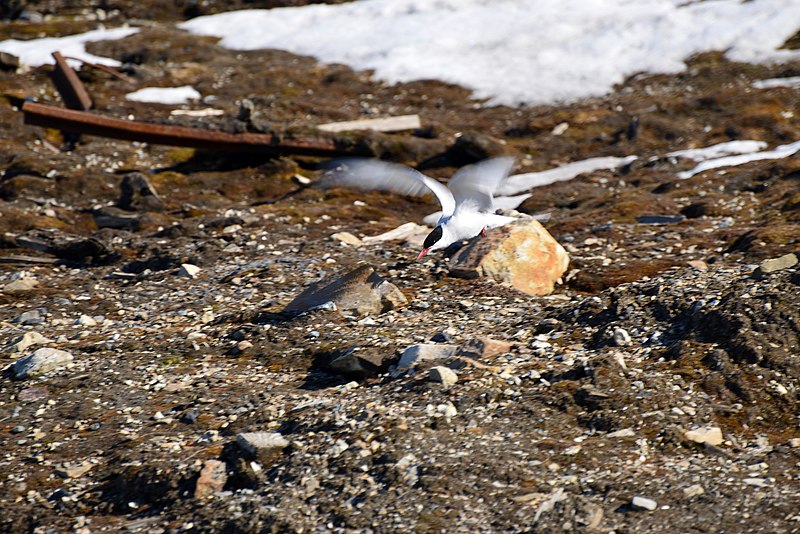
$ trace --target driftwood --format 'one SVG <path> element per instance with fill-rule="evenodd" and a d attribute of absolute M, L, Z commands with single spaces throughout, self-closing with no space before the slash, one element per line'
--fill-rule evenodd
<path fill-rule="evenodd" d="M 396 116 L 384 118 L 366 119 L 350 121 L 323 124 L 316 127 L 320 130 L 330 132 L 337 132 L 363 130 L 369 130 L 383 132 L 392 132 L 406 130 L 412 130 L 421 128 L 421 122 L 419 116 L 415 114 L 411 115 Z"/>
<path fill-rule="evenodd" d="M 54 264 L 58 261 L 54 258 L 47 258 L 22 255 L 10 255 L 6 256 L 0 256 L 0 264 Z"/>
<path fill-rule="evenodd" d="M 62 131 L 147 143 L 189 147 L 232 152 L 251 152 L 280 155 L 302 155 L 320 157 L 365 156 L 371 154 L 357 147 L 340 147 L 332 139 L 320 138 L 305 138 L 283 139 L 271 134 L 241 133 L 237 134 L 205 129 L 147 123 L 108 117 L 89 112 L 65 109 L 32 102 L 25 102 L 22 107 L 25 124 L 58 129 Z"/>

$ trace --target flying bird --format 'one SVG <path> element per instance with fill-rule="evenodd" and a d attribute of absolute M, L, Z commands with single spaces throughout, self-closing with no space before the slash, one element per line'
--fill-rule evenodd
<path fill-rule="evenodd" d="M 513 157 L 500 157 L 489 159 L 461 168 L 446 185 L 407 166 L 371 159 L 348 159 L 335 162 L 335 167 L 325 173 L 317 185 L 322 188 L 347 187 L 365 190 L 381 190 L 414 196 L 433 193 L 441 205 L 441 213 L 434 229 L 426 238 L 417 259 L 421 259 L 431 251 L 445 248 L 453 243 L 482 234 L 485 229 L 502 226 L 518 219 L 514 217 L 495 214 L 495 210 L 517 202 L 514 207 L 530 196 L 508 197 L 498 207 L 493 195 L 501 183 L 508 175 L 514 162 Z"/>

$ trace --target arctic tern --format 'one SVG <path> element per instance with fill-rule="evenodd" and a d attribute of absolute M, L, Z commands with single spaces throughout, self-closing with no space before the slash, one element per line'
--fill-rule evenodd
<path fill-rule="evenodd" d="M 513 157 L 497 157 L 466 166 L 457 171 L 446 185 L 407 166 L 373 159 L 350 159 L 337 161 L 335 167 L 325 173 L 317 185 L 324 188 L 347 187 L 365 190 L 381 190 L 410 195 L 422 195 L 432 192 L 441 204 L 441 213 L 434 229 L 426 238 L 417 259 L 421 259 L 431 251 L 445 248 L 453 243 L 482 234 L 485 229 L 502 226 L 519 219 L 496 214 L 497 205 L 493 196 L 498 187 L 508 175 L 514 162 Z M 518 204 L 530 195 L 521 195 Z"/>

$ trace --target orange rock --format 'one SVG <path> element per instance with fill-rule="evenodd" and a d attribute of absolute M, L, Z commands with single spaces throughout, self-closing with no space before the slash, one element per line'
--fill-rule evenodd
<path fill-rule="evenodd" d="M 487 337 L 478 337 L 470 340 L 461 347 L 460 354 L 480 358 L 486 358 L 505 353 L 511 352 L 513 344 L 511 343 Z"/>
<path fill-rule="evenodd" d="M 469 244 L 457 252 L 451 260 L 450 276 L 467 278 L 488 277 L 531 295 L 545 295 L 552 292 L 555 284 L 567 269 L 569 258 L 565 250 L 547 231 L 537 220 L 523 220 L 486 232 L 486 237 L 473 239 Z"/>
<path fill-rule="evenodd" d="M 218 460 L 207 460 L 204 464 L 199 476 L 194 493 L 194 498 L 203 498 L 217 492 L 222 491 L 227 480 L 227 476 L 225 463 Z"/>

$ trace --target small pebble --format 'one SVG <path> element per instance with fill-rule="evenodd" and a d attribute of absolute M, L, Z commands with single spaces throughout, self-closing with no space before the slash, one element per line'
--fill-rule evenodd
<path fill-rule="evenodd" d="M 14 321 L 23 325 L 37 325 L 43 323 L 44 320 L 40 311 L 35 309 L 28 311 L 22 313 L 14 319 Z"/>
<path fill-rule="evenodd" d="M 90 316 L 83 314 L 76 320 L 76 324 L 89 327 L 97 325 L 97 321 Z"/>
<path fill-rule="evenodd" d="M 631 341 L 631 337 L 629 333 L 625 329 L 621 328 L 616 328 L 613 333 L 613 340 L 616 346 L 622 347 L 630 345 Z"/>
<path fill-rule="evenodd" d="M 648 498 L 639 496 L 635 496 L 632 500 L 631 504 L 633 508 L 643 510 L 654 511 L 657 507 L 657 503 L 655 500 Z"/>
<path fill-rule="evenodd" d="M 196 423 L 198 419 L 200 414 L 198 410 L 191 408 L 183 413 L 180 418 L 180 421 L 187 424 L 192 424 Z"/>
<path fill-rule="evenodd" d="M 192 264 L 182 264 L 178 272 L 178 275 L 190 278 L 196 278 L 201 269 L 197 266 Z"/>
<path fill-rule="evenodd" d="M 720 445 L 723 441 L 723 436 L 720 428 L 708 426 L 691 430 L 685 432 L 685 437 L 689 440 L 699 443 L 708 443 L 715 446 Z"/>
<path fill-rule="evenodd" d="M 289 445 L 289 441 L 277 432 L 249 432 L 247 433 L 241 433 L 236 435 L 236 441 L 239 446 L 246 451 L 254 455 L 263 450 L 276 449 L 282 449 Z"/>
<path fill-rule="evenodd" d="M 443 366 L 435 366 L 430 369 L 428 378 L 430 381 L 442 383 L 444 387 L 449 387 L 457 383 L 458 377 L 456 373 L 450 368 Z"/>
<path fill-rule="evenodd" d="M 705 492 L 703 487 L 698 484 L 694 484 L 694 485 L 684 488 L 683 492 L 685 497 L 689 498 L 701 495 Z"/>

